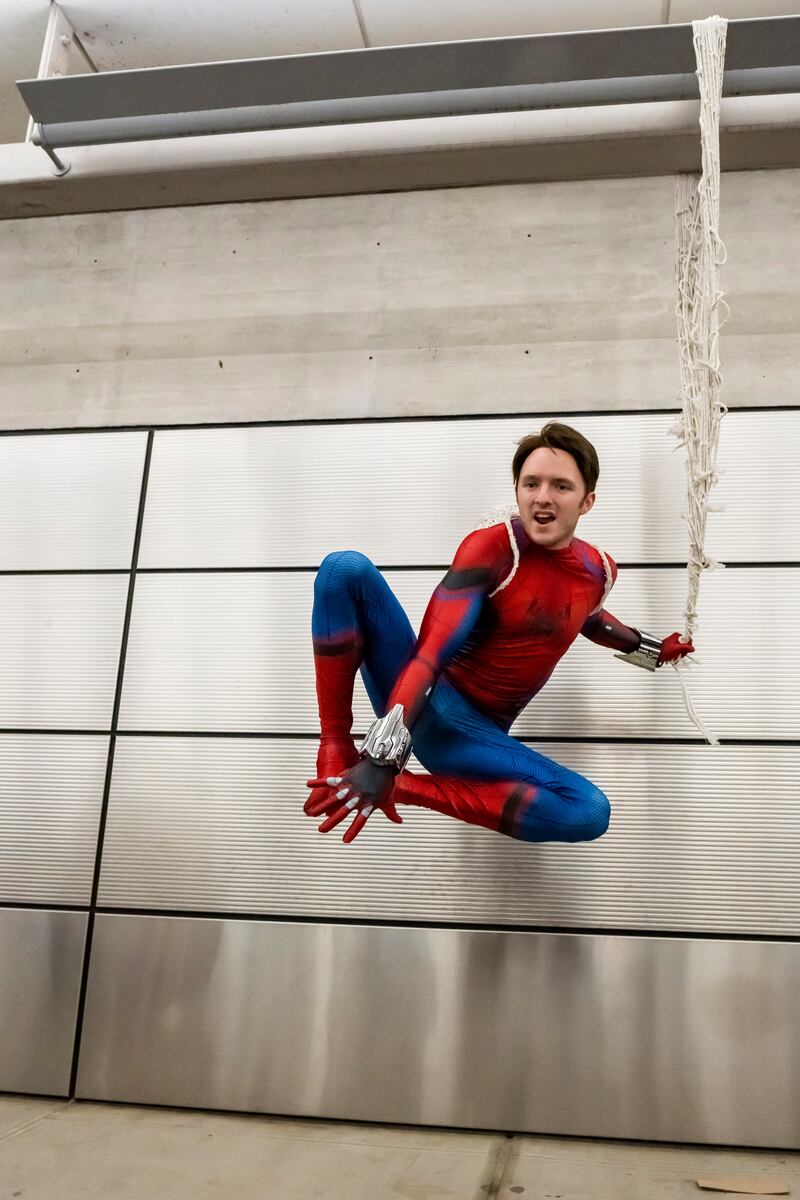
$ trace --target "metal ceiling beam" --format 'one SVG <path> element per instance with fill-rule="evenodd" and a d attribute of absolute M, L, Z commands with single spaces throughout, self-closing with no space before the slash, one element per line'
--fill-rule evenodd
<path fill-rule="evenodd" d="M 438 116 L 696 98 L 698 94 L 691 24 L 402 46 L 19 81 L 18 86 L 38 128 L 33 140 L 50 147 L 89 145 L 233 132 Z M 800 16 L 733 21 L 728 24 L 724 96 L 800 92 Z"/>

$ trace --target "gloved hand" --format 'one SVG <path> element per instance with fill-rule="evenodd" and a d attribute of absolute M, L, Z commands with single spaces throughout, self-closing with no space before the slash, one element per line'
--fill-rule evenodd
<path fill-rule="evenodd" d="M 335 739 L 329 738 L 322 738 L 318 749 L 316 763 L 316 777 L 323 780 L 332 776 L 337 776 L 360 761 L 360 756 L 352 738 Z M 312 807 L 325 799 L 330 800 L 330 788 L 326 785 L 311 791 L 304 805 L 304 813 L 309 814 Z"/>
<path fill-rule="evenodd" d="M 691 641 L 685 642 L 680 640 L 682 635 L 677 632 L 671 634 L 662 641 L 662 646 L 660 656 L 657 664 L 658 668 L 666 663 L 678 660 L 689 654 L 695 653 L 695 648 Z"/>
<path fill-rule="evenodd" d="M 311 816 L 328 815 L 319 828 L 320 833 L 328 833 L 355 811 L 355 818 L 345 833 L 342 841 L 349 844 L 360 833 L 375 808 L 381 808 L 389 820 L 399 824 L 403 822 L 391 797 L 394 786 L 395 771 L 393 767 L 374 763 L 366 757 L 339 775 L 312 779 L 307 784 L 313 789 L 325 789 L 324 793 L 315 800 L 314 793 L 305 806 L 306 813 Z"/>

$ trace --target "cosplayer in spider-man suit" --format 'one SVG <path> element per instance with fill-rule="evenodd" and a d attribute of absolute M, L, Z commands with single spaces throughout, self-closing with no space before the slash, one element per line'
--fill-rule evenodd
<path fill-rule="evenodd" d="M 331 554 L 322 562 L 315 584 L 312 630 L 321 730 L 316 776 L 304 811 L 327 819 L 319 827 L 324 833 L 354 814 L 343 840 L 352 841 L 376 807 L 398 823 L 397 804 L 420 806 L 527 841 L 579 841 L 599 838 L 608 827 L 609 802 L 594 784 L 516 740 L 507 731 L 517 716 L 540 690 L 579 633 L 652 669 L 695 650 L 675 633 L 662 642 L 621 623 L 602 606 L 617 574 L 610 557 L 573 535 L 578 519 L 592 508 L 599 465 L 592 444 L 570 427 L 553 422 L 521 442 L 512 464 L 519 515 L 467 535 L 428 604 L 418 639 L 383 576 L 366 557 L 352 550 Z M 359 668 L 377 719 L 358 751 L 351 737 L 353 683 Z M 431 775 L 414 774 L 403 769 L 413 742 L 414 753 Z"/>

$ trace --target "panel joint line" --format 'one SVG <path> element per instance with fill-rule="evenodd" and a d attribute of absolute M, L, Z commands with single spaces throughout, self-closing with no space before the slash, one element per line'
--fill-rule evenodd
<path fill-rule="evenodd" d="M 85 1008 L 95 919 L 114 760 L 118 724 L 139 554 L 143 524 L 154 434 L 150 429 L 147 437 L 126 602 L 110 731 L 109 746 L 98 829 L 96 851 L 90 899 L 78 1006 L 68 1096 L 74 1099 Z"/>

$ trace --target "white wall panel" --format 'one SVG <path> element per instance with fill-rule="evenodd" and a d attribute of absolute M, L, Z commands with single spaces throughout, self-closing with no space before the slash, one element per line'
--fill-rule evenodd
<path fill-rule="evenodd" d="M 723 504 L 724 512 L 708 514 L 706 545 L 709 553 L 722 561 L 783 562 L 800 560 L 800 523 L 790 518 L 794 507 L 793 466 L 800 443 L 800 410 L 765 413 L 729 413 L 721 423 L 718 462 L 721 469 L 720 479 L 709 498 L 712 504 Z M 674 456 L 684 459 L 685 451 L 679 447 Z"/>
<path fill-rule="evenodd" d="M 103 434 L 0 437 L 0 570 L 71 569 L 126 569 L 130 567 L 142 477 L 146 438 L 144 433 L 109 433 Z"/>
<path fill-rule="evenodd" d="M 108 737 L 0 734 L 0 902 L 89 904 L 108 751 Z"/>
<path fill-rule="evenodd" d="M 0 728 L 52 728 L 89 729 L 108 728 L 111 720 L 128 585 L 128 575 L 24 576 L 0 576 L 0 627 L 4 632 L 0 678 Z"/>
<path fill-rule="evenodd" d="M 800 753 L 796 747 L 737 747 L 541 744 L 541 752 L 590 778 L 609 795 L 612 806 L 611 830 L 599 841 L 581 845 L 530 845 L 422 810 L 403 808 L 404 827 L 397 827 L 377 813 L 353 847 L 343 846 L 337 834 L 321 836 L 301 810 L 314 762 L 314 742 L 304 740 L 121 737 L 117 744 L 99 898 L 101 905 L 397 920 L 505 922 L 515 924 L 796 935 L 800 920 L 796 859 L 800 850 L 800 815 L 795 797 L 800 779 Z"/>
<path fill-rule="evenodd" d="M 510 465 L 519 438 L 542 426 L 542 419 L 351 425 L 159 432 L 155 438 L 140 556 L 140 566 L 315 565 L 332 549 L 358 548 L 377 562 L 415 565 L 449 562 L 459 542 L 489 508 L 514 499 Z M 680 519 L 684 469 L 666 436 L 671 420 L 663 416 L 582 418 L 574 423 L 597 444 L 603 471 L 599 502 L 581 526 L 587 538 L 613 544 L 617 557 L 637 560 L 686 557 L 686 529 Z"/>
<path fill-rule="evenodd" d="M 692 698 L 710 729 L 722 738 L 800 738 L 800 713 L 796 683 L 800 664 L 791 653 L 774 655 L 774 632 L 785 625 L 800 605 L 800 571 L 796 568 L 755 568 L 708 572 L 703 576 L 695 642 L 698 652 L 687 676 Z M 613 652 L 578 638 L 540 694 L 516 721 L 515 733 L 522 736 L 557 736 L 570 732 L 600 738 L 613 736 L 698 737 L 698 732 L 686 715 L 680 684 L 670 666 L 651 674 L 615 659 Z M 683 570 L 630 570 L 621 572 L 606 607 L 623 621 L 661 637 L 682 627 L 688 580 Z"/>
<path fill-rule="evenodd" d="M 494 506 L 514 499 L 509 467 L 519 438 L 542 427 L 547 417 L 492 420 L 161 431 L 155 438 L 140 559 L 141 567 L 315 565 L 332 549 L 357 548 L 381 564 L 447 564 L 462 537 Z M 687 528 L 680 515 L 685 506 L 685 453 L 667 433 L 676 418 L 662 415 L 579 417 L 571 422 L 597 446 L 601 469 L 597 503 L 578 528 L 579 535 L 600 544 L 619 561 L 685 561 L 688 550 Z M 729 504 L 731 511 L 710 516 L 707 539 L 710 553 L 740 561 L 784 561 L 800 557 L 800 525 L 773 521 L 775 511 L 791 511 L 793 450 L 800 435 L 799 412 L 731 414 L 724 420 L 719 459 L 726 472 L 715 501 Z"/>
<path fill-rule="evenodd" d="M 137 580 L 120 716 L 121 729 L 289 732 L 316 732 L 318 727 L 310 630 L 314 575 L 309 572 L 143 574 Z M 789 626 L 800 601 L 800 572 L 796 568 L 742 569 L 706 573 L 701 591 L 697 637 L 698 659 L 689 677 L 693 695 L 712 730 L 725 737 L 800 737 L 800 711 L 796 691 L 800 652 L 788 641 L 780 654 L 773 653 L 775 630 Z M 670 667 L 653 674 L 623 664 L 608 650 L 579 637 L 544 689 L 518 720 L 514 732 L 522 736 L 698 737 L 685 712 L 680 685 Z M 660 636 L 681 628 L 687 587 L 686 572 L 676 569 L 632 569 L 621 573 L 607 608 L 622 620 Z M 387 571 L 386 577 L 417 629 L 441 571 Z M 359 678 L 354 709 L 355 729 L 364 732 L 374 716 Z"/>

